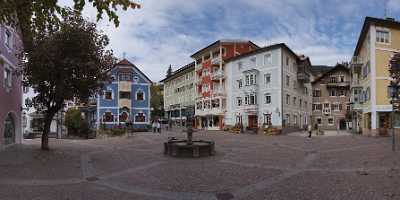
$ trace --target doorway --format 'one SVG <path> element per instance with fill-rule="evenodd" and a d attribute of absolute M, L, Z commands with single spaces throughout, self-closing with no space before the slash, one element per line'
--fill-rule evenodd
<path fill-rule="evenodd" d="M 11 144 L 15 143 L 15 124 L 13 119 L 11 115 L 11 113 L 9 113 L 6 118 L 4 124 L 4 137 L 5 145 Z"/>
<path fill-rule="evenodd" d="M 257 115 L 249 115 L 248 118 L 248 126 L 250 129 L 255 128 L 259 127 L 258 126 L 258 122 L 257 118 L 258 119 Z"/>

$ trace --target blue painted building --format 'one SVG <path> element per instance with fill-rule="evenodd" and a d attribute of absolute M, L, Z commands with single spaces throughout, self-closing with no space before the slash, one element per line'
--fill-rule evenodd
<path fill-rule="evenodd" d="M 102 94 L 97 97 L 97 121 L 98 127 L 102 124 L 109 128 L 120 126 L 124 126 L 126 122 L 133 122 L 134 129 L 142 129 L 146 128 L 146 125 L 150 124 L 150 99 L 151 97 L 150 92 L 151 80 L 134 65 L 124 58 L 123 60 L 116 64 L 109 72 L 112 80 L 104 86 Z"/>

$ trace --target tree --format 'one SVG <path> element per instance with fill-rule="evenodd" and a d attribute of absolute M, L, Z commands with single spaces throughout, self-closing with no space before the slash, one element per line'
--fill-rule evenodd
<path fill-rule="evenodd" d="M 169 65 L 169 68 L 168 68 L 166 77 L 168 78 L 169 77 L 172 75 L 172 67 L 173 66 Z"/>
<path fill-rule="evenodd" d="M 59 17 L 68 13 L 68 8 L 62 7 L 58 4 L 58 0 L 0 0 L 0 24 L 9 24 L 18 27 L 22 33 L 25 50 L 30 51 L 33 47 L 33 39 L 37 36 L 49 30 L 53 30 L 62 23 Z M 108 16 L 109 20 L 114 22 L 117 27 L 119 24 L 119 19 L 116 13 L 120 7 L 125 11 L 129 8 L 136 9 L 141 7 L 140 5 L 130 0 L 73 0 L 74 4 L 73 8 L 76 13 L 81 13 L 86 3 L 90 4 L 97 9 L 97 20 L 102 19 L 104 12 Z"/>
<path fill-rule="evenodd" d="M 151 91 L 151 102 L 150 102 L 152 110 L 151 114 L 151 118 L 154 119 L 160 117 L 164 115 L 164 111 L 163 106 L 164 106 L 163 101 L 163 92 L 162 94 L 163 85 L 159 85 L 153 84 L 150 89 Z"/>
<path fill-rule="evenodd" d="M 70 100 L 76 97 L 84 102 L 91 96 L 94 96 L 102 86 L 103 81 L 108 80 L 107 71 L 114 65 L 116 60 L 113 56 L 112 51 L 105 49 L 109 42 L 108 37 L 100 33 L 96 28 L 96 24 L 86 21 L 77 13 L 70 11 L 68 15 L 63 15 L 63 20 L 57 31 L 53 30 L 34 40 L 32 52 L 27 55 L 26 61 L 23 72 L 23 80 L 24 84 L 33 88 L 38 94 L 33 99 L 33 104 L 37 110 L 43 111 L 45 115 L 44 120 L 44 130 L 42 136 L 42 149 L 48 150 L 48 134 L 50 130 L 50 125 L 54 116 L 64 105 L 64 100 Z"/>
<path fill-rule="evenodd" d="M 78 134 L 79 130 L 81 126 L 81 120 L 82 122 L 81 116 L 81 112 L 77 109 L 69 109 L 65 114 L 65 124 L 68 129 L 68 133 L 74 134 Z"/>

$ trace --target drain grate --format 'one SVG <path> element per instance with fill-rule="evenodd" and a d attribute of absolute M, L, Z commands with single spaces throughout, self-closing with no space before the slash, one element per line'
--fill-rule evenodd
<path fill-rule="evenodd" d="M 218 200 L 230 200 L 234 198 L 233 194 L 229 193 L 217 193 L 216 196 Z"/>

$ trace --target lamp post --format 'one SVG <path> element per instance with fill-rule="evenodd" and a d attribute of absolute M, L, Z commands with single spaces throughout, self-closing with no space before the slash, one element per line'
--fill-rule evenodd
<path fill-rule="evenodd" d="M 391 120 L 392 136 L 392 151 L 395 151 L 395 140 L 394 119 L 394 115 L 396 111 L 399 111 L 399 107 L 400 103 L 399 98 L 399 92 L 400 72 L 400 53 L 395 53 L 391 58 L 389 64 L 389 68 L 390 76 L 392 79 L 389 86 L 388 87 L 388 92 L 391 99 L 390 103 L 392 104 Z"/>

